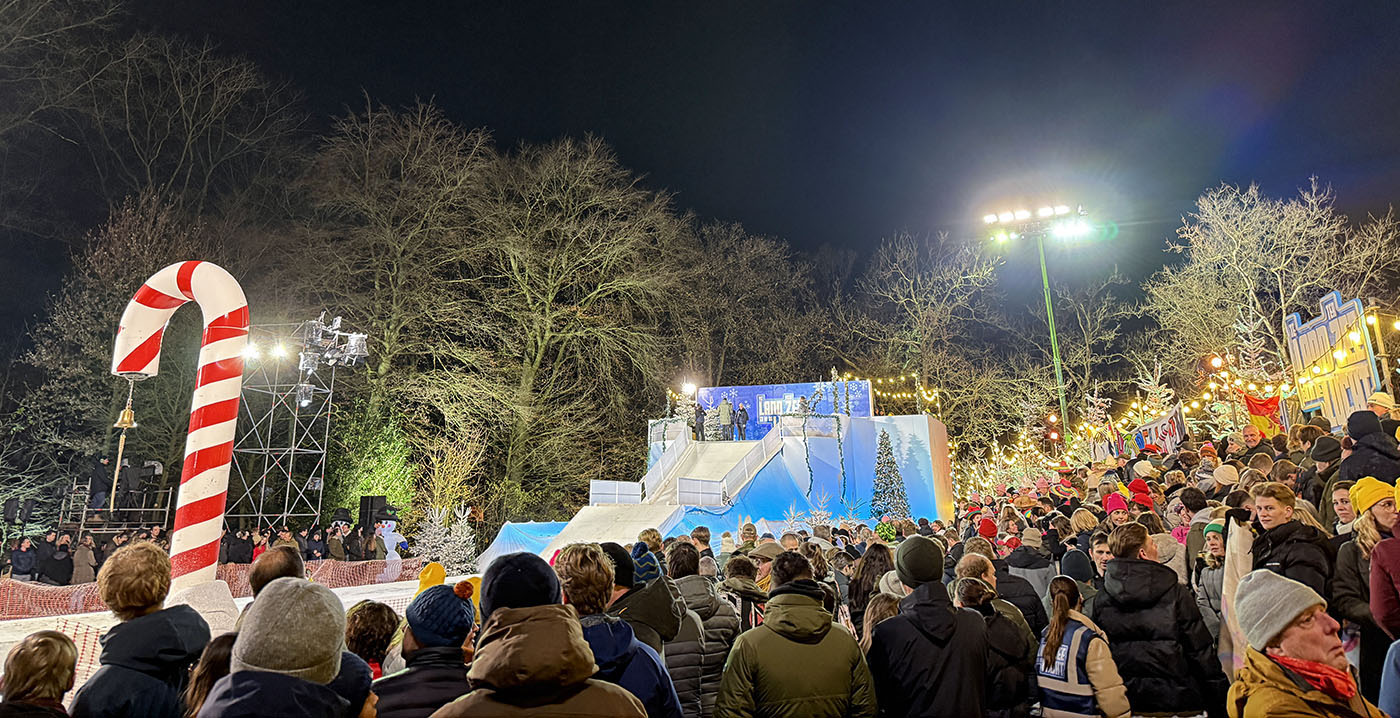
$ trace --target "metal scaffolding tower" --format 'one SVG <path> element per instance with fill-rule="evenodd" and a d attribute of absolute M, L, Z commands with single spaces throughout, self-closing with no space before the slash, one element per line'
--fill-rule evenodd
<path fill-rule="evenodd" d="M 229 524 L 249 528 L 283 524 L 292 519 L 316 518 L 320 513 L 337 368 L 359 366 L 367 358 L 366 335 L 341 331 L 339 317 L 326 324 L 323 316 L 298 324 L 259 325 L 251 327 L 240 413 L 240 421 L 229 485 L 226 517 Z"/>

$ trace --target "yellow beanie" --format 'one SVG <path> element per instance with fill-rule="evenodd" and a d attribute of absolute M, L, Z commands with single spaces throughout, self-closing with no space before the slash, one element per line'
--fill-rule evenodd
<path fill-rule="evenodd" d="M 1373 477 L 1364 477 L 1355 483 L 1351 488 L 1349 493 L 1354 511 L 1359 516 L 1378 502 L 1387 498 L 1392 498 L 1396 496 L 1396 488 Z"/>
<path fill-rule="evenodd" d="M 419 586 L 414 597 L 431 587 L 444 583 L 446 575 L 444 567 L 440 564 L 436 562 L 428 562 L 422 569 L 419 574 Z"/>

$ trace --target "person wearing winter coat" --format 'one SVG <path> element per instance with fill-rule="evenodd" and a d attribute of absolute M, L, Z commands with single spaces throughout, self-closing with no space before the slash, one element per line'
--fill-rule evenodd
<path fill-rule="evenodd" d="M 1005 560 L 992 558 L 997 577 L 996 588 L 1000 597 L 1018 608 L 1025 618 L 1032 632 L 1038 635 L 1049 622 L 1040 595 L 1029 581 L 1011 573 L 1010 568 Z"/>
<path fill-rule="evenodd" d="M 1228 693 L 1226 707 L 1229 718 L 1289 718 L 1302 716 L 1332 718 L 1373 718 L 1384 714 L 1361 695 L 1338 634 L 1340 626 L 1326 611 L 1326 601 L 1309 587 L 1266 570 L 1256 570 L 1240 578 L 1232 606 L 1246 641 L 1244 663 Z"/>
<path fill-rule="evenodd" d="M 671 640 L 664 643 L 663 663 L 674 684 L 676 693 L 679 698 L 681 711 L 688 718 L 693 718 L 700 715 L 702 703 L 701 691 L 704 657 L 706 649 L 703 622 L 696 611 L 685 608 L 676 636 Z M 668 577 L 657 581 L 671 581 L 674 586 L 674 581 Z"/>
<path fill-rule="evenodd" d="M 1306 584 L 1320 595 L 1329 593 L 1335 557 L 1324 533 L 1296 517 L 1296 495 L 1285 485 L 1278 482 L 1265 482 L 1254 486 L 1251 491 L 1257 516 L 1256 535 L 1253 546 L 1253 569 L 1265 568 Z"/>
<path fill-rule="evenodd" d="M 1087 555 L 1076 548 L 1066 552 L 1060 563 L 1061 569 L 1060 575 L 1070 578 L 1076 582 L 1081 601 L 1086 601 L 1092 598 L 1098 592 L 1095 583 L 1095 571 L 1092 560 Z M 1047 616 L 1053 615 L 1053 606 L 1052 597 L 1047 590 L 1047 594 L 1043 600 Z"/>
<path fill-rule="evenodd" d="M 1221 520 L 1208 523 L 1205 529 L 1205 551 L 1201 554 L 1198 570 L 1194 578 L 1197 604 L 1208 631 L 1218 644 L 1221 628 L 1225 549 L 1224 534 L 1224 522 Z"/>
<path fill-rule="evenodd" d="M 943 557 L 941 549 L 931 541 L 919 537 L 906 540 L 896 553 L 895 568 L 901 583 L 913 591 L 900 601 L 898 614 L 875 625 L 868 656 L 882 715 L 894 717 L 934 715 L 981 716 L 987 704 L 987 687 L 990 650 L 987 623 L 976 611 L 955 608 L 941 582 Z M 963 561 L 972 560 L 973 548 L 970 544 Z"/>
<path fill-rule="evenodd" d="M 622 687 L 641 701 L 649 716 L 679 718 L 686 714 L 674 683 L 680 679 L 674 672 L 670 674 L 657 653 L 638 640 L 626 621 L 604 614 L 615 580 L 612 562 L 598 545 L 580 543 L 567 545 L 555 558 L 554 569 L 559 578 L 565 604 L 573 606 L 579 615 L 584 637 L 592 651 L 598 670 L 594 677 Z M 698 714 L 699 701 L 698 692 L 699 675 L 696 671 L 693 707 Z"/>
<path fill-rule="evenodd" d="M 1347 433 L 1354 442 L 1352 453 L 1342 460 L 1335 480 L 1356 481 L 1368 476 L 1387 482 L 1395 482 L 1400 476 L 1400 448 L 1395 437 L 1384 432 L 1377 414 L 1363 409 L 1350 415 L 1347 422 Z"/>
<path fill-rule="evenodd" d="M 463 646 L 467 644 L 475 625 L 475 607 L 471 600 L 474 590 L 471 582 L 461 581 L 454 585 L 439 584 L 428 588 L 417 595 L 406 608 L 401 650 L 406 665 L 404 669 L 374 681 L 373 690 L 378 698 L 376 707 L 379 718 L 415 718 L 428 715 L 460 696 L 470 692 Z"/>
<path fill-rule="evenodd" d="M 73 549 L 73 570 L 71 577 L 70 585 L 76 585 L 95 582 L 96 578 L 97 567 L 96 548 L 91 535 L 84 535 Z"/>
<path fill-rule="evenodd" d="M 719 596 L 734 608 L 739 621 L 739 633 L 749 630 L 762 623 L 768 594 L 760 589 L 755 582 L 757 568 L 747 557 L 740 555 L 731 557 L 725 564 L 725 580 L 719 584 Z"/>
<path fill-rule="evenodd" d="M 959 578 L 954 589 L 956 607 L 974 610 L 982 616 L 987 626 L 988 655 L 987 696 L 984 715 L 994 718 L 1022 718 L 1030 715 L 1034 684 L 1033 679 L 1037 640 L 1024 625 L 1015 623 L 996 611 L 991 602 L 996 595 L 994 589 L 978 578 Z"/>
<path fill-rule="evenodd" d="M 1360 628 L 1359 672 L 1362 691 L 1373 701 L 1377 698 L 1386 655 L 1391 639 L 1400 632 L 1400 599 L 1396 598 L 1396 583 L 1400 577 L 1392 575 L 1396 543 L 1392 538 L 1397 518 L 1395 491 L 1389 484 L 1367 477 L 1353 485 L 1350 493 L 1352 506 L 1357 512 L 1352 539 L 1339 549 L 1330 610 L 1333 616 L 1350 621 Z"/>
<path fill-rule="evenodd" d="M 701 683 L 701 715 L 706 718 L 712 715 L 728 654 L 740 631 L 739 614 L 732 605 L 720 598 L 714 583 L 704 576 L 699 575 L 700 554 L 690 543 L 676 542 L 669 551 L 668 560 L 672 575 L 688 609 L 699 615 L 704 631 Z"/>
<path fill-rule="evenodd" d="M 1214 644 L 1190 590 L 1178 582 L 1175 572 L 1157 562 L 1156 547 L 1142 524 L 1128 523 L 1113 530 L 1108 540 L 1114 558 L 1107 563 L 1103 590 L 1085 607 L 1084 614 L 1104 631 L 1132 705 L 1157 712 L 1191 714 L 1213 709 L 1220 704 L 1228 684 L 1215 653 Z"/>
<path fill-rule="evenodd" d="M 545 715 L 610 718 L 645 718 L 647 712 L 639 699 L 621 686 L 591 677 L 598 669 L 574 607 L 561 605 L 561 587 L 555 571 L 537 555 L 521 552 L 496 558 L 482 576 L 480 605 L 482 624 L 467 677 L 474 690 L 434 712 L 432 718 L 488 718 Z"/>
<path fill-rule="evenodd" d="M 121 622 L 109 630 L 101 639 L 100 669 L 75 693 L 70 712 L 74 718 L 182 718 L 185 708 L 181 694 L 187 681 L 189 669 L 198 659 L 211 634 L 208 624 L 193 608 L 184 605 L 163 608 L 170 587 L 171 566 L 168 554 L 150 542 L 136 542 L 121 548 L 105 561 L 97 577 L 98 591 L 104 603 Z"/>
<path fill-rule="evenodd" d="M 1048 718 L 1081 718 L 1085 716 L 1105 716 L 1109 718 L 1127 718 L 1132 714 L 1126 688 L 1119 674 L 1104 632 L 1080 611 L 1084 601 L 1078 591 L 1082 584 L 1062 576 L 1052 580 L 1049 590 L 1052 607 L 1049 625 L 1039 643 L 1036 664 L 1036 688 L 1043 717 Z"/>
<path fill-rule="evenodd" d="M 774 560 L 772 589 L 762 625 L 739 636 L 731 650 L 722 678 L 714 713 L 717 718 L 874 718 L 878 712 L 871 671 L 854 637 L 822 607 L 826 592 L 813 580 L 808 559 L 795 552 L 783 552 Z"/>
<path fill-rule="evenodd" d="M 1178 575 L 1178 581 L 1184 585 L 1189 585 L 1185 547 L 1174 538 L 1172 534 L 1166 531 L 1164 523 L 1159 516 L 1150 512 L 1145 512 L 1134 520 L 1145 526 L 1149 532 L 1149 537 L 1157 546 L 1158 562 L 1171 568 Z"/>
<path fill-rule="evenodd" d="M 26 536 L 19 540 L 18 546 L 12 551 L 10 556 L 11 578 L 17 581 L 32 581 L 34 577 L 37 555 L 33 541 Z"/>
<path fill-rule="evenodd" d="M 685 605 L 673 581 L 663 576 L 648 583 L 634 583 L 636 565 L 630 554 L 621 545 L 609 542 L 600 545 L 612 560 L 615 568 L 615 586 L 607 613 L 628 622 L 638 639 L 664 658 L 664 644 L 675 639 L 681 628 L 682 621 L 685 617 Z"/>
<path fill-rule="evenodd" d="M 74 568 L 71 550 L 71 536 L 64 534 L 57 539 L 47 557 L 39 561 L 36 570 L 38 580 L 42 583 L 58 586 L 65 586 L 71 583 Z"/>
<path fill-rule="evenodd" d="M 230 654 L 229 673 L 214 683 L 197 715 L 202 718 L 339 718 L 349 713 L 351 701 L 345 678 L 354 678 L 356 699 L 363 705 L 370 691 L 370 670 L 363 660 L 344 650 L 344 610 L 339 598 L 327 587 L 299 578 L 283 577 L 266 584 L 244 618 Z"/>
<path fill-rule="evenodd" d="M 1046 595 L 1050 580 L 1056 573 L 1050 553 L 1043 548 L 1043 537 L 1041 531 L 1033 527 L 1028 527 L 1021 532 L 1021 545 L 1012 550 L 1005 560 L 1008 572 L 1027 581 L 1030 585 L 1038 598 Z"/>
<path fill-rule="evenodd" d="M 1330 527 L 1337 521 L 1338 517 L 1329 497 L 1333 497 L 1337 484 L 1342 482 L 1338 477 L 1342 451 L 1340 441 L 1329 435 L 1317 438 L 1309 455 L 1314 461 L 1314 467 L 1307 471 L 1301 480 L 1308 482 L 1318 482 L 1322 484 L 1318 506 L 1320 523 Z"/>

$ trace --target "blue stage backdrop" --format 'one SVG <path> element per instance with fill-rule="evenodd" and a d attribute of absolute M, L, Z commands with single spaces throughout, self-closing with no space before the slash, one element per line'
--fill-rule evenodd
<path fill-rule="evenodd" d="M 718 407 L 724 398 L 728 398 L 736 411 L 742 404 L 747 410 L 749 416 L 745 438 L 749 440 L 761 439 L 771 428 L 779 415 L 797 413 L 800 399 L 806 397 L 814 414 L 834 414 L 833 396 L 839 392 L 844 414 L 849 401 L 849 416 L 867 418 L 873 416 L 873 401 L 869 380 L 844 382 L 827 382 L 699 388 L 696 399 L 708 412 Z"/>

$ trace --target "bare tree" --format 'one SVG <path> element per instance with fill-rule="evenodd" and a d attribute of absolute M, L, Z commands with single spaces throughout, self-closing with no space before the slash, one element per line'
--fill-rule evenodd
<path fill-rule="evenodd" d="M 104 40 L 118 19 L 120 3 L 111 0 L 0 0 L 0 148 L 5 148 L 8 137 L 27 126 L 50 131 L 53 127 L 52 112 L 68 109 L 104 68 L 83 61 L 83 57 Z"/>

